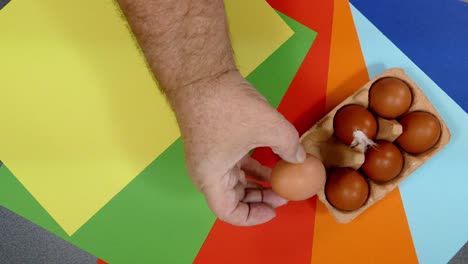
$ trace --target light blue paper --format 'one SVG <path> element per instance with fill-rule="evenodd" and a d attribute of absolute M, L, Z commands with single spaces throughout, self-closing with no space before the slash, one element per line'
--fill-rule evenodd
<path fill-rule="evenodd" d="M 447 263 L 468 240 L 468 114 L 459 106 L 436 84 L 397 47 L 388 39 L 366 18 L 353 6 L 351 6 L 353 16 L 367 67 L 371 79 L 387 69 L 396 67 L 402 68 L 420 87 L 445 121 L 451 132 L 452 138 L 448 145 L 411 175 L 400 186 L 400 190 L 414 244 L 419 262 L 423 264 L 436 263 Z"/>

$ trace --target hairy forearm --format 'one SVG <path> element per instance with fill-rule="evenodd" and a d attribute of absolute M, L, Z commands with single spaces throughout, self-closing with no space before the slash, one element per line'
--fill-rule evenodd
<path fill-rule="evenodd" d="M 218 76 L 235 69 L 235 65 L 228 33 L 223 0 L 118 0 L 120 5 L 139 44 L 145 55 L 146 59 L 161 87 L 166 93 L 170 100 L 174 100 L 179 94 L 184 92 L 184 88 L 194 83 Z"/>

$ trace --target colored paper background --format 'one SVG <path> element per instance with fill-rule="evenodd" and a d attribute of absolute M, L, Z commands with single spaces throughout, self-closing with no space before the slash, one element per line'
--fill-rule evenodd
<path fill-rule="evenodd" d="M 299 202 L 291 202 L 279 209 L 274 220 L 264 225 L 246 228 L 235 227 L 219 221 L 215 222 L 194 262 L 196 263 L 305 263 L 310 261 L 314 230 L 313 221 L 315 210 L 315 200 Z M 295 19 L 310 28 L 314 25 L 313 29 L 319 32 L 313 44 L 310 48 L 302 64 L 278 107 L 279 112 L 294 124 L 299 131 L 308 126 L 324 112 L 326 83 L 326 73 L 328 61 L 331 26 L 331 19 L 333 12 L 333 2 L 296 0 L 292 2 L 276 1 L 268 1 L 274 8 Z M 277 157 L 273 155 L 269 149 L 258 149 L 252 155 L 262 163 L 270 166 L 275 163 Z M 309 15 L 311 10 L 321 10 L 314 16 Z"/>
<path fill-rule="evenodd" d="M 182 144 L 179 139 L 172 145 L 138 176 L 70 238 L 36 201 L 6 167 L 0 168 L 0 186 L 7 191 L 0 192 L 0 204 L 18 213 L 85 250 L 111 263 L 129 263 L 136 259 L 145 263 L 187 263 L 194 259 L 215 219 L 207 207 L 202 196 L 197 192 L 190 182 L 184 169 Z M 277 105 L 290 83 L 315 37 L 316 33 L 287 17 L 279 14 L 294 31 L 294 35 L 289 39 L 266 60 L 250 74 L 247 78 L 273 105 Z"/>
<path fill-rule="evenodd" d="M 398 189 L 367 211 L 357 219 L 346 225 L 337 223 L 322 203 L 318 201 L 315 224 L 314 242 L 312 252 L 312 263 L 346 263 L 351 260 L 355 263 L 417 263 L 410 234 Z M 348 1 L 338 0 L 335 3 L 329 70 L 328 74 L 327 105 L 329 109 L 333 107 L 369 80 L 365 63 Z M 399 252 L 399 254 L 388 254 L 388 252 Z"/>
<path fill-rule="evenodd" d="M 279 210 L 276 220 L 260 227 L 238 228 L 217 221 L 189 181 L 183 166 L 183 154 L 180 140 L 176 140 L 165 150 L 148 161 L 150 165 L 114 196 L 80 228 L 71 237 L 61 227 L 66 220 L 58 220 L 22 183 L 11 162 L 0 168 L 0 204 L 93 254 L 111 263 L 282 263 L 446 263 L 468 240 L 466 220 L 468 216 L 468 182 L 463 166 L 468 160 L 462 151 L 468 148 L 467 92 L 463 72 L 467 64 L 465 44 L 468 40 L 467 4 L 460 1 L 436 1 L 431 5 L 418 0 L 409 2 L 384 0 L 380 2 L 353 0 L 354 8 L 346 0 L 322 1 L 317 0 L 267 1 L 271 6 L 284 14 L 277 15 L 264 1 L 246 1 L 227 1 L 228 9 L 243 13 L 240 19 L 228 13 L 237 59 L 244 74 L 251 72 L 247 79 L 302 132 L 331 108 L 366 81 L 389 67 L 402 67 L 423 89 L 445 119 L 452 133 L 452 140 L 447 147 L 412 175 L 385 199 L 348 225 L 337 225 L 322 204 L 314 198 L 304 202 L 292 202 Z M 54 22 L 76 19 L 72 24 L 90 17 L 96 20 L 97 12 L 88 12 L 87 8 L 70 8 L 90 2 L 57 5 L 52 8 L 67 11 L 60 15 L 50 16 L 48 5 L 23 6 L 30 0 L 15 0 L 3 10 L 14 10 L 17 1 L 26 11 L 15 10 L 17 17 L 5 17 L 6 11 L 0 11 L 0 22 L 20 23 L 19 31 L 0 23 L 0 72 L 12 75 L 0 80 L 1 84 L 24 77 L 23 83 L 39 80 L 48 83 L 59 83 L 56 79 L 70 77 L 71 81 L 100 68 L 78 69 L 78 73 L 69 72 L 68 61 L 93 62 L 105 55 L 90 52 L 88 59 L 72 52 L 105 49 L 88 44 L 94 36 L 76 24 L 71 33 L 65 33 L 67 28 Z M 81 49 L 56 50 L 69 56 L 56 59 L 65 63 L 62 76 L 50 78 L 51 74 L 40 76 L 38 72 L 46 72 L 53 48 L 45 45 L 47 39 L 68 41 L 64 49 L 75 46 L 70 35 L 77 32 L 85 37 L 77 44 Z M 141 56 L 129 39 L 127 51 L 133 49 L 133 55 L 112 57 L 110 61 L 96 63 L 101 67 L 119 60 L 141 62 Z M 278 159 L 267 149 L 258 149 L 253 156 L 271 167 Z M 89 5 L 105 12 L 104 21 L 117 14 L 113 5 L 107 1 Z M 7 115 L 13 121 L 14 114 L 5 111 L 29 109 L 12 108 L 7 96 L 0 101 L 10 107 L 0 106 L 0 121 Z M 108 192 L 105 185 L 91 187 L 83 192 L 95 203 L 93 196 Z M 64 185 L 38 178 L 34 181 L 35 186 L 51 188 Z M 41 57 L 43 61 L 27 61 L 28 56 L 38 50 L 49 52 Z M 44 41 L 40 42 L 38 31 L 18 38 L 20 31 L 44 30 Z M 25 51 L 20 57 L 11 69 L 4 63 L 12 61 L 20 48 Z M 28 16 L 40 18 L 32 28 L 24 24 Z M 43 44 L 29 50 L 24 40 Z M 0 133 L 11 128 L 9 123 L 0 122 Z M 21 154 L 18 149 L 17 158 L 32 157 L 34 153 Z M 148 72 L 140 73 L 141 68 L 131 70 L 147 79 Z M 123 47 L 119 46 L 105 54 L 115 54 Z M 262 20 L 264 16 L 277 20 L 269 23 Z M 46 104 L 32 101 L 41 110 Z M 0 140 L 0 159 L 4 142 L 2 136 Z M 32 13 L 36 6 L 43 14 Z M 116 114 L 115 109 L 108 109 L 108 114 Z M 256 25 L 264 31 L 256 31 L 252 25 Z M 119 31 L 123 36 L 128 37 L 128 32 Z M 8 54 L 4 47 L 16 52 Z M 290 25 L 285 26 L 279 15 Z M 251 5 L 247 11 L 241 9 L 247 5 Z M 113 175 L 105 170 L 102 175 Z M 4 36 L 17 37 L 5 40 Z M 110 23 L 120 28 L 122 24 Z M 155 88 L 148 80 L 148 87 Z M 104 79 L 111 80 L 110 73 Z M 0 86 L 2 94 L 6 88 Z"/>
<path fill-rule="evenodd" d="M 422 0 L 405 1 L 401 0 L 368 1 L 364 0 L 350 0 L 354 5 L 374 24 L 405 54 L 432 79 L 458 104 L 466 111 L 468 111 L 468 92 L 465 88 L 468 82 L 465 75 L 468 62 L 468 4 L 461 1 L 432 0 L 429 2 Z"/>
<path fill-rule="evenodd" d="M 401 67 L 417 83 L 445 121 L 452 134 L 452 138 L 448 145 L 411 175 L 408 179 L 401 184 L 400 190 L 418 259 L 420 263 L 447 263 L 450 259 L 468 240 L 468 227 L 466 219 L 468 219 L 468 194 L 467 190 L 468 180 L 464 166 L 468 160 L 465 152 L 468 147 L 468 116 L 466 112 L 400 50 L 365 18 L 357 9 L 352 9 L 359 37 L 370 76 L 374 77 L 385 69 L 393 67 Z"/>
<path fill-rule="evenodd" d="M 0 17 L 0 56 L 3 60 L 0 65 L 2 94 L 0 98 L 0 122 L 3 126 L 0 132 L 0 156 L 20 181 L 63 228 L 68 234 L 72 234 L 96 212 L 178 138 L 179 134 L 172 112 L 157 87 L 126 25 L 113 1 L 80 1 L 66 2 L 55 0 L 38 1 L 18 0 L 9 4 Z M 292 35 L 292 31 L 263 0 L 245 1 L 227 1 L 227 10 L 235 54 L 242 73 L 246 76 Z M 243 11 L 242 7 L 249 4 L 249 12 Z M 256 39 L 254 49 L 249 42 Z M 262 13 L 260 20 L 255 13 Z"/>

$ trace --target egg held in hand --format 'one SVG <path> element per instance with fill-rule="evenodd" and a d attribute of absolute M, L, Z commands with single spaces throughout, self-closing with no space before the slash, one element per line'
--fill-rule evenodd
<path fill-rule="evenodd" d="M 307 199 L 314 196 L 316 193 L 324 187 L 326 176 L 326 171 L 322 162 L 318 158 L 308 153 L 306 159 L 303 163 L 294 164 L 296 163 L 290 163 L 283 160 L 279 161 L 273 169 L 271 177 L 271 183 L 272 189 L 275 193 L 284 198 L 291 201 L 298 201 Z"/>
<path fill-rule="evenodd" d="M 352 211 L 362 207 L 367 200 L 369 195 L 369 185 L 365 178 L 356 170 L 349 168 L 337 168 L 329 175 L 326 182 L 325 191 L 326 198 L 330 204 L 339 210 L 346 211 Z"/>
<path fill-rule="evenodd" d="M 376 142 L 377 146 L 373 148 L 368 149 L 365 154 L 365 161 L 361 168 L 365 175 L 371 179 L 378 182 L 386 182 L 391 180 L 395 178 L 399 175 L 402 170 L 404 163 L 404 159 L 403 155 L 399 149 L 395 145 L 387 141 L 381 140 Z"/>

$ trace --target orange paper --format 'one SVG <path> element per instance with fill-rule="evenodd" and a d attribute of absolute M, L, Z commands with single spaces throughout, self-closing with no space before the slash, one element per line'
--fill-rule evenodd
<path fill-rule="evenodd" d="M 326 104 L 327 112 L 333 108 L 349 96 L 363 85 L 369 80 L 365 62 L 361 51 L 360 44 L 358 39 L 349 5 L 348 0 L 335 0 L 335 8 L 332 28 L 331 51 L 330 53 Z"/>
<path fill-rule="evenodd" d="M 396 189 L 386 197 L 349 224 L 339 224 L 328 211 L 322 202 L 317 202 L 312 260 L 312 263 L 398 263 L 418 263 L 399 190 Z M 347 0 L 335 0 L 328 86 L 327 95 L 327 110 L 331 109 L 363 85 L 369 80 L 349 5 Z"/>

